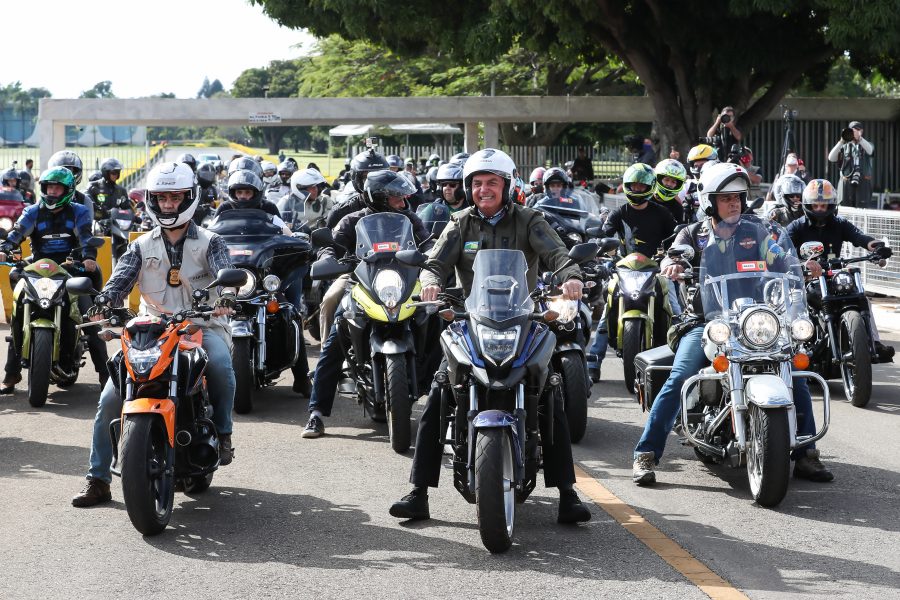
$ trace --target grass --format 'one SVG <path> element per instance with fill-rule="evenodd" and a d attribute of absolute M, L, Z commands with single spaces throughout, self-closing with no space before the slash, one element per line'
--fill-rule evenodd
<path fill-rule="evenodd" d="M 125 167 L 122 172 L 121 179 L 125 179 L 129 175 L 144 166 L 146 159 L 146 148 L 142 145 L 137 146 L 81 147 L 71 147 L 66 149 L 75 152 L 82 160 L 84 167 L 82 183 L 78 188 L 83 189 L 87 187 L 87 178 L 90 173 L 99 169 L 100 164 L 107 158 L 113 157 L 121 161 Z M 28 147 L 2 147 L 0 151 L 0 172 L 12 166 L 12 161 L 18 161 L 17 168 L 24 169 L 26 159 L 31 158 L 36 162 L 33 171 L 36 179 L 39 175 L 39 149 Z M 151 147 L 152 154 L 155 147 Z"/>

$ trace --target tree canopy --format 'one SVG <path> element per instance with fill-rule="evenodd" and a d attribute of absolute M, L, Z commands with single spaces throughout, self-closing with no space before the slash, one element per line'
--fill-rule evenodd
<path fill-rule="evenodd" d="M 116 97 L 112 90 L 112 85 L 111 81 L 107 80 L 96 83 L 91 89 L 82 92 L 79 98 L 114 98 Z"/>

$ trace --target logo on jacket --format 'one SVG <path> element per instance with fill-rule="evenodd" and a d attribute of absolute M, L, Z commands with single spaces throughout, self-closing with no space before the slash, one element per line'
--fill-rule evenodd
<path fill-rule="evenodd" d="M 464 243 L 464 253 L 477 253 L 480 243 L 477 241 L 470 241 Z"/>
<path fill-rule="evenodd" d="M 740 246 L 745 249 L 751 249 L 757 245 L 757 240 L 753 237 L 745 237 L 738 242 Z"/>

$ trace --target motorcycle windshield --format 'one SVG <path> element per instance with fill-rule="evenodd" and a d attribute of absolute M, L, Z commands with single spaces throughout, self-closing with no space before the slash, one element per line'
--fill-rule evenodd
<path fill-rule="evenodd" d="M 585 218 L 592 212 L 591 207 L 580 194 L 576 195 L 569 195 L 553 196 L 547 195 L 536 203 L 535 208 L 550 211 L 565 216 L 577 219 Z"/>
<path fill-rule="evenodd" d="M 208 230 L 223 236 L 263 236 L 267 237 L 282 234 L 282 229 L 271 221 L 268 213 L 260 209 L 236 209 L 220 213 L 209 226 Z"/>
<path fill-rule="evenodd" d="M 412 224 L 408 218 L 402 214 L 391 212 L 383 212 L 365 216 L 358 221 L 355 228 L 357 241 L 355 252 L 356 256 L 361 259 L 370 258 L 383 253 L 387 253 L 391 256 L 398 251 L 416 248 L 413 233 Z"/>
<path fill-rule="evenodd" d="M 711 237 L 702 254 L 698 280 L 706 320 L 718 318 L 732 320 L 745 308 L 751 305 L 762 305 L 791 320 L 807 313 L 801 260 L 785 230 L 776 224 L 761 220 L 751 215 L 744 215 L 735 226 L 716 226 L 716 237 Z"/>
<path fill-rule="evenodd" d="M 307 194 L 299 195 L 292 193 L 282 197 L 277 203 L 277 207 L 286 223 L 290 225 L 297 223 L 301 223 L 305 222 L 306 217 L 305 213 L 306 207 L 305 203 L 308 196 Z"/>
<path fill-rule="evenodd" d="M 489 249 L 479 251 L 476 255 L 473 268 L 474 275 L 472 289 L 465 303 L 467 311 L 471 316 L 501 322 L 528 315 L 534 311 L 534 305 L 529 293 L 526 276 L 527 265 L 524 253 L 518 250 L 508 250 Z"/>

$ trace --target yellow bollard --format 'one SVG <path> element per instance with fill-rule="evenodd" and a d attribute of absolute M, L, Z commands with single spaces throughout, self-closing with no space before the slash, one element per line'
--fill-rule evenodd
<path fill-rule="evenodd" d="M 111 276 L 112 272 L 112 240 L 108 237 L 101 237 L 104 241 L 103 245 L 97 248 L 97 257 L 96 261 L 103 275 L 103 283 L 105 284 Z"/>
<path fill-rule="evenodd" d="M 12 268 L 4 265 L 0 270 L 0 297 L 2 297 L 3 309 L 6 323 L 10 322 L 13 305 L 13 295 L 9 280 L 9 272 Z M 23 258 L 31 255 L 30 242 L 27 238 L 20 246 Z"/>

